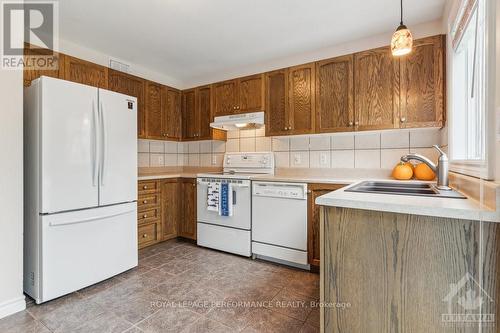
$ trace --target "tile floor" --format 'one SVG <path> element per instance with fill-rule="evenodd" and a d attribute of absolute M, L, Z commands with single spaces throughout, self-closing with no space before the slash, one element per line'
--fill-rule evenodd
<path fill-rule="evenodd" d="M 319 299 L 319 275 L 261 261 L 257 261 L 199 247 L 187 242 L 172 240 L 141 250 L 139 254 L 139 266 L 120 275 L 69 295 L 41 305 L 29 304 L 27 310 L 0 320 L 0 333 L 90 332 L 95 333 L 120 332 L 272 332 L 319 332 L 319 308 L 315 306 Z"/>

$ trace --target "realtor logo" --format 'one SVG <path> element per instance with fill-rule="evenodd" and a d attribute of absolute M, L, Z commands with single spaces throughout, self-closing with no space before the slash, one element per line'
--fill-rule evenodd
<path fill-rule="evenodd" d="M 1 4 L 1 14 L 2 20 L 1 27 L 2 31 L 1 56 L 1 65 L 2 69 L 21 69 L 26 68 L 31 69 L 48 70 L 57 69 L 58 64 L 57 59 L 53 52 L 58 50 L 58 2 L 54 1 L 27 1 L 23 2 L 17 1 L 3 1 Z M 24 42 L 28 44 L 28 48 L 26 51 Z"/>
<path fill-rule="evenodd" d="M 495 313 L 488 313 L 493 307 L 494 300 L 488 294 L 468 271 L 456 284 L 450 283 L 450 290 L 446 296 L 441 300 L 447 303 L 447 313 L 442 314 L 442 322 L 446 324 L 467 323 L 495 323 Z"/>

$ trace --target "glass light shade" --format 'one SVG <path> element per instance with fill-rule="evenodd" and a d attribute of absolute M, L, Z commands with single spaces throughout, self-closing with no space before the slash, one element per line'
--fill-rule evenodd
<path fill-rule="evenodd" d="M 393 56 L 401 56 L 410 53 L 412 49 L 413 41 L 413 37 L 409 29 L 405 25 L 400 25 L 393 35 L 391 42 L 391 50 Z"/>

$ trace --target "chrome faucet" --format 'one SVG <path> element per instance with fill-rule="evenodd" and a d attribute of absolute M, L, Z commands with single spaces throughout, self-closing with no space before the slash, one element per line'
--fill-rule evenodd
<path fill-rule="evenodd" d="M 417 160 L 426 164 L 430 167 L 437 176 L 437 188 L 441 190 L 452 190 L 449 186 L 448 172 L 449 170 L 449 161 L 447 156 L 445 152 L 440 149 L 438 145 L 433 145 L 434 148 L 439 151 L 440 155 L 438 161 L 438 165 L 434 164 L 431 160 L 424 156 L 419 154 L 414 154 L 410 153 L 401 157 L 401 161 L 405 162 L 409 162 L 411 160 Z"/>

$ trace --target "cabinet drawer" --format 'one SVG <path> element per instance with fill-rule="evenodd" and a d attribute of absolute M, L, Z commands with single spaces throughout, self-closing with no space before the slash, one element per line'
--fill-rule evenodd
<path fill-rule="evenodd" d="M 159 206 L 160 202 L 160 194 L 156 193 L 152 193 L 154 194 L 143 194 L 138 197 L 138 210 L 141 211 L 147 210 L 155 207 Z"/>
<path fill-rule="evenodd" d="M 145 247 L 146 246 L 151 245 L 159 241 L 159 223 L 154 223 L 150 224 L 144 225 L 138 227 L 138 242 L 139 248 Z"/>
<path fill-rule="evenodd" d="M 153 208 L 149 209 L 146 209 L 140 212 L 138 212 L 138 217 L 137 215 L 138 220 L 138 224 L 143 224 L 148 223 L 155 222 L 159 221 L 160 217 L 160 208 Z"/>
<path fill-rule="evenodd" d="M 139 195 L 149 193 L 155 193 L 159 191 L 159 181 L 153 180 L 149 180 L 145 181 L 139 181 L 138 184 L 138 191 Z"/>

